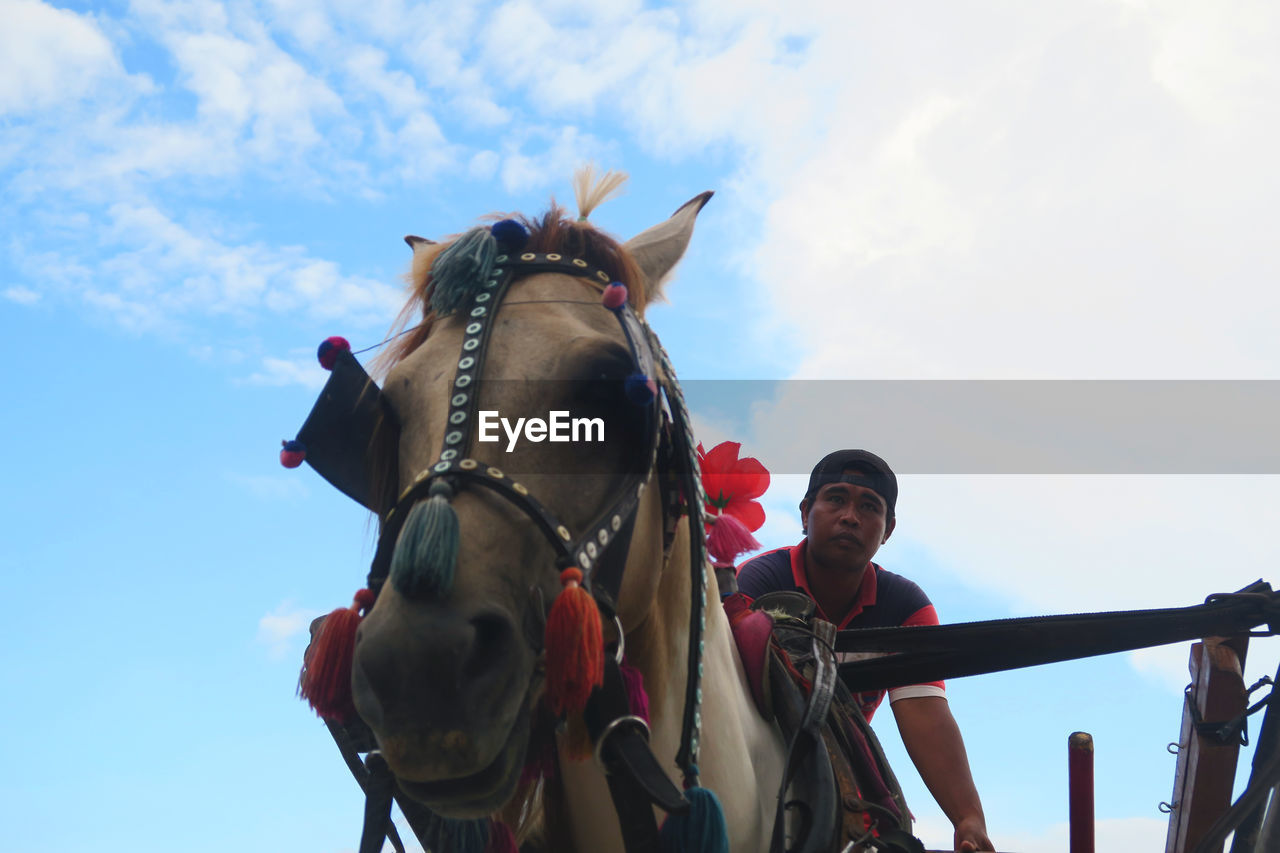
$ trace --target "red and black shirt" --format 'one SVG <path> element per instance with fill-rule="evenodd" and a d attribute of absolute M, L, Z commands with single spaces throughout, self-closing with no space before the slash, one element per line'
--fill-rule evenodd
<path fill-rule="evenodd" d="M 922 589 L 909 579 L 870 563 L 859 588 L 858 598 L 846 614 L 837 621 L 817 608 L 817 616 L 835 622 L 838 629 L 889 627 L 940 624 L 936 610 Z M 738 568 L 738 590 L 751 599 L 776 591 L 800 591 L 813 598 L 807 579 L 805 555 L 807 543 L 807 538 L 797 545 L 773 550 L 752 558 Z M 919 696 L 943 696 L 944 684 L 939 681 L 889 690 L 890 701 Z M 859 693 L 857 699 L 866 718 L 870 720 L 885 696 L 885 690 Z M 858 660 L 860 655 L 856 651 L 838 654 L 840 661 Z"/>

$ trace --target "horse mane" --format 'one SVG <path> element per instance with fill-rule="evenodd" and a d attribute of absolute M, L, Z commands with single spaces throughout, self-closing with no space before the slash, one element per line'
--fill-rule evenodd
<path fill-rule="evenodd" d="M 539 253 L 558 253 L 568 257 L 579 258 L 602 270 L 614 281 L 627 285 L 631 303 L 641 315 L 647 300 L 645 279 L 633 257 L 616 239 L 592 225 L 586 218 L 592 210 L 615 193 L 627 176 L 623 173 L 608 171 L 596 181 L 590 166 L 575 174 L 575 193 L 580 217 L 575 221 L 552 199 L 548 210 L 539 218 L 530 218 L 522 214 L 505 215 L 491 214 L 483 219 L 490 222 L 510 218 L 519 222 L 530 232 L 524 251 Z M 406 277 L 409 288 L 409 297 L 397 316 L 389 333 L 395 341 L 373 360 L 371 374 L 380 378 L 419 347 L 428 336 L 437 316 L 431 307 L 432 285 L 431 268 L 436 258 L 462 235 L 453 235 L 448 241 L 416 249 L 410 270 Z"/>

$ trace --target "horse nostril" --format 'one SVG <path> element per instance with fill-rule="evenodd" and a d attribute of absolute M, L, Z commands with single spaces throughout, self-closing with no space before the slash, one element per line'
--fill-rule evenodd
<path fill-rule="evenodd" d="M 514 627 L 509 617 L 499 613 L 482 613 L 475 616 L 470 620 L 474 632 L 474 638 L 470 652 L 464 665 L 464 678 L 479 678 L 509 657 L 513 645 Z"/>

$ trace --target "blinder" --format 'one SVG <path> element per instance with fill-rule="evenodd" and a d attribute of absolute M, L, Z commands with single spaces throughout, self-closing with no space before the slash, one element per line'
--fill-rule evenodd
<path fill-rule="evenodd" d="M 380 512 L 370 474 L 370 455 L 377 440 L 398 444 L 399 425 L 394 412 L 383 393 L 346 346 L 334 351 L 330 376 L 295 440 L 307 463 L 334 487 L 371 511 Z"/>

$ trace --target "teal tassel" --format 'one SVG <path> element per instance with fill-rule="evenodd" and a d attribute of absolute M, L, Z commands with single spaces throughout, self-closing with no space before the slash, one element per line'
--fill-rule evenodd
<path fill-rule="evenodd" d="M 452 586 L 459 544 L 459 529 L 457 516 L 447 498 L 440 494 L 436 494 L 414 505 L 399 536 L 392 559 L 390 574 L 393 585 L 402 594 L 410 598 L 439 598 L 447 595 Z"/>
<path fill-rule="evenodd" d="M 467 820 L 459 820 L 444 818 L 430 812 L 423 840 L 431 853 L 449 851 L 449 853 L 486 853 L 490 836 L 490 820 L 486 818 Z"/>
<path fill-rule="evenodd" d="M 489 276 L 497 250 L 497 243 L 488 228 L 477 227 L 464 234 L 442 251 L 432 264 L 430 272 L 431 286 L 431 306 L 437 316 L 446 317 L 462 307 L 480 288 L 483 282 Z"/>
<path fill-rule="evenodd" d="M 664 853 L 729 853 L 729 846 L 726 820 L 719 800 L 711 790 L 700 787 L 690 787 L 683 792 L 692 805 L 687 813 L 669 815 L 662 827 L 660 832 Z"/>

